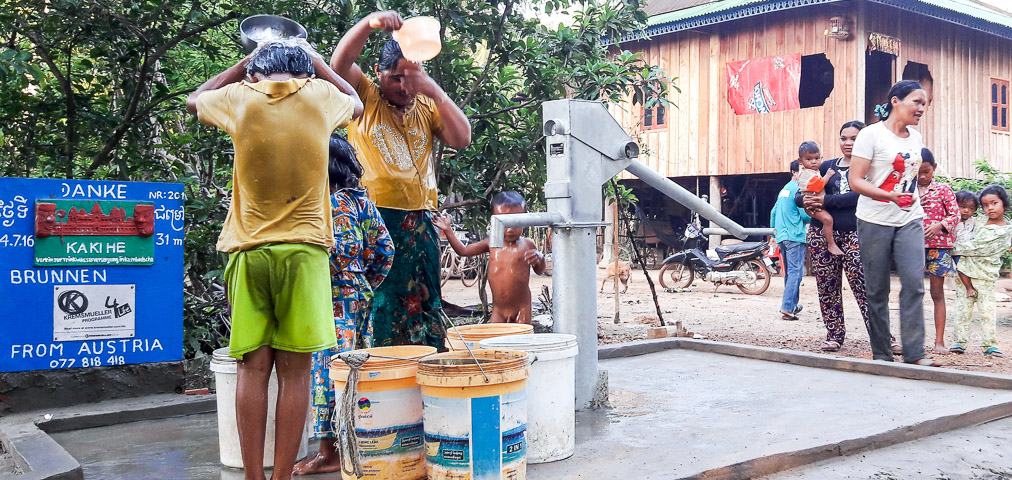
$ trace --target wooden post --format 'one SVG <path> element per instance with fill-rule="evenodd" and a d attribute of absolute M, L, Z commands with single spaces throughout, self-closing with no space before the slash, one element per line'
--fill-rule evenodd
<path fill-rule="evenodd" d="M 616 243 L 614 242 L 616 223 L 616 210 L 610 206 L 606 205 L 604 209 L 604 221 L 608 224 L 604 228 L 603 236 L 604 242 L 603 248 L 598 266 L 600 268 L 607 268 L 608 264 L 613 262 L 613 250 L 615 250 Z"/>
<path fill-rule="evenodd" d="M 717 176 L 710 176 L 709 202 L 718 212 L 722 213 L 721 211 L 720 178 Z M 720 245 L 721 236 L 717 235 L 709 235 L 709 249 L 713 249 Z"/>
<path fill-rule="evenodd" d="M 617 325 L 620 321 L 620 310 L 619 287 L 619 245 L 618 222 L 618 196 L 616 192 L 612 213 L 614 224 L 612 229 L 613 233 L 613 260 L 615 275 L 614 282 L 615 311 L 614 322 Z"/>

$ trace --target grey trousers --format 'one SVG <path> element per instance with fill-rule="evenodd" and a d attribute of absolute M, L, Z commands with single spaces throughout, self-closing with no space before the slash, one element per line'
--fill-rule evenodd
<path fill-rule="evenodd" d="M 923 224 L 921 219 L 914 220 L 901 227 L 889 227 L 858 220 L 857 229 L 866 287 L 870 341 L 874 360 L 892 361 L 893 357 L 890 347 L 889 309 L 888 304 L 890 289 L 890 264 L 895 261 L 901 285 L 900 298 L 900 321 L 904 362 L 914 362 L 924 358 L 924 327 L 923 306 L 925 257 Z"/>

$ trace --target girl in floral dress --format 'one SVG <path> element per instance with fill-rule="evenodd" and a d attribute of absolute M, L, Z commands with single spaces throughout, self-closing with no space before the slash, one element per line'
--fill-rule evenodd
<path fill-rule="evenodd" d="M 980 312 L 982 341 L 985 356 L 998 357 L 1003 356 L 997 345 L 996 310 L 996 282 L 1002 262 L 1001 256 L 1012 244 L 1012 226 L 1006 221 L 1005 214 L 1009 207 L 1009 198 L 1005 189 L 997 185 L 991 185 L 980 192 L 980 204 L 985 216 L 976 220 L 972 241 L 956 243 L 952 253 L 961 256 L 957 265 L 961 284 L 957 286 L 956 305 L 957 317 L 954 332 L 956 341 L 949 350 L 955 353 L 964 353 L 968 343 L 973 307 L 977 306 Z"/>
<path fill-rule="evenodd" d="M 945 276 L 956 271 L 950 253 L 954 240 L 954 232 L 960 220 L 959 208 L 954 193 L 947 184 L 934 181 L 933 176 L 936 166 L 936 162 L 930 150 L 924 147 L 921 152 L 922 162 L 918 172 L 918 192 L 924 212 L 923 218 L 925 242 L 925 276 L 929 277 L 930 294 L 934 308 L 934 322 L 936 331 L 934 353 L 939 354 L 948 354 L 944 339 L 946 316 L 944 285 Z"/>
<path fill-rule="evenodd" d="M 296 465 L 293 474 L 301 475 L 340 471 L 340 460 L 331 423 L 336 397 L 329 378 L 329 361 L 332 356 L 353 349 L 371 347 L 371 304 L 373 297 L 373 289 L 383 282 L 392 265 L 394 254 L 394 247 L 383 219 L 363 188 L 359 187 L 358 181 L 362 174 L 362 167 L 357 160 L 353 147 L 341 136 L 331 136 L 329 171 L 332 195 L 331 200 L 336 245 L 331 255 L 332 296 L 338 348 L 313 353 L 312 409 L 315 437 L 321 439 L 319 451 Z"/>

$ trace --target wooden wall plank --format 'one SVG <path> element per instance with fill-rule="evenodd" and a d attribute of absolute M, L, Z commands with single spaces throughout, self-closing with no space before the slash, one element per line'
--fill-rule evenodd
<path fill-rule="evenodd" d="M 720 142 L 721 121 L 722 115 L 720 115 L 722 106 L 726 104 L 726 80 L 723 76 L 722 71 L 723 63 L 719 61 L 721 54 L 720 26 L 717 26 L 711 34 L 709 44 L 710 60 L 709 65 L 710 81 L 709 126 L 707 144 L 708 142 L 708 167 L 700 172 L 709 175 L 715 174 L 718 162 L 721 157 L 721 150 L 724 142 Z"/>

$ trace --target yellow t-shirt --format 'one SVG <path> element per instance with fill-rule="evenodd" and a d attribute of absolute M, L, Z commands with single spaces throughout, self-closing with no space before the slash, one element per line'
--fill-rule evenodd
<path fill-rule="evenodd" d="M 370 198 L 380 207 L 404 210 L 436 210 L 438 201 L 436 178 L 432 163 L 433 137 L 443 131 L 443 124 L 433 100 L 421 95 L 416 96 L 412 106 L 404 113 L 403 122 L 399 121 L 395 107 L 382 97 L 378 86 L 364 76 L 358 86 L 357 91 L 364 106 L 364 114 L 350 123 L 348 130 L 349 141 L 355 148 L 364 168 L 362 183 L 368 189 Z"/>
<path fill-rule="evenodd" d="M 198 118 L 202 123 L 224 129 L 232 139 L 235 153 L 231 204 L 216 249 L 223 252 L 241 251 L 266 243 L 309 243 L 328 247 L 334 245 L 330 211 L 328 174 L 329 138 L 334 130 L 347 125 L 353 113 L 354 101 L 325 80 L 303 78 L 280 81 L 241 82 L 203 93 L 197 97 Z"/>

